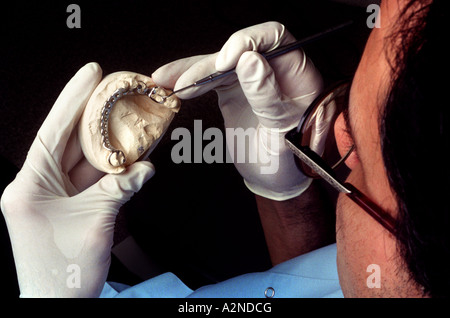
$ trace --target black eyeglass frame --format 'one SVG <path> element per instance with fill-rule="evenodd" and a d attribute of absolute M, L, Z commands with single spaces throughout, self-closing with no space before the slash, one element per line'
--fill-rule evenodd
<path fill-rule="evenodd" d="M 343 81 L 334 85 L 328 90 L 317 97 L 306 110 L 298 126 L 286 134 L 285 139 L 288 146 L 296 157 L 297 157 L 310 168 L 319 176 L 330 184 L 336 190 L 346 195 L 367 213 L 391 233 L 395 235 L 395 219 L 350 183 L 339 181 L 332 167 L 324 161 L 322 157 L 310 148 L 309 146 L 301 145 L 303 126 L 308 123 L 309 117 L 317 107 L 333 94 L 338 89 L 342 90 L 345 85 L 347 89 L 351 86 L 349 81 Z M 344 161 L 354 148 L 352 148 L 343 159 Z M 307 175 L 301 165 L 297 166 Z M 335 121 L 327 123 L 334 126 Z M 334 127 L 329 128 L 334 130 Z"/>

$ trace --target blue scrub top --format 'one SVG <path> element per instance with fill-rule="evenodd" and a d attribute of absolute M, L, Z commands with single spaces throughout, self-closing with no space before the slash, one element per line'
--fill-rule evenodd
<path fill-rule="evenodd" d="M 106 283 L 100 296 L 107 298 L 115 297 L 128 298 L 151 298 L 155 297 L 170 298 L 252 298 L 262 298 L 269 296 L 280 298 L 304 298 L 343 297 L 338 278 L 336 262 L 336 244 L 332 244 L 284 262 L 264 272 L 251 273 L 238 276 L 222 282 L 202 287 L 194 291 L 189 288 L 177 277 L 172 273 L 166 273 L 132 286 L 111 282 Z"/>

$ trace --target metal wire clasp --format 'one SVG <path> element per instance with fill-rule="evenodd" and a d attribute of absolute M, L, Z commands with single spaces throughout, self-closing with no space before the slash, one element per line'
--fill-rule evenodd
<path fill-rule="evenodd" d="M 148 94 L 147 94 L 150 99 L 159 104 L 163 104 L 170 95 L 164 95 L 164 96 L 158 93 L 158 89 L 159 90 L 161 89 L 157 86 L 154 87 L 153 86 Z"/>

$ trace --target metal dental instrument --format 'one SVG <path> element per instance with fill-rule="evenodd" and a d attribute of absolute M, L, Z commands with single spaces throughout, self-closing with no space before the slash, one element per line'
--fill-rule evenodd
<path fill-rule="evenodd" d="M 319 33 L 305 38 L 300 40 L 265 53 L 260 53 L 266 60 L 270 60 L 274 58 L 300 48 L 304 46 L 341 30 L 351 25 L 354 21 L 348 21 L 328 29 Z M 193 87 L 201 86 L 210 83 L 214 81 L 228 76 L 235 73 L 235 69 L 231 69 L 231 70 L 223 72 L 216 72 L 209 75 L 197 81 L 192 84 L 174 91 L 166 96 L 162 96 L 158 95 L 155 99 L 151 93 L 149 97 L 154 101 L 162 104 L 169 97 L 177 93 Z"/>

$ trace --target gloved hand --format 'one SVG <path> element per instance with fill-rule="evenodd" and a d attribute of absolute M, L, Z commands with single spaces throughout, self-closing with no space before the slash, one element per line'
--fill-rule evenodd
<path fill-rule="evenodd" d="M 69 82 L 60 95 L 38 133 L 30 149 L 25 163 L 13 182 L 4 191 L 1 201 L 1 206 L 7 225 L 11 240 L 21 293 L 21 297 L 93 297 L 99 295 L 105 282 L 110 263 L 110 250 L 112 245 L 115 220 L 120 206 L 128 200 L 155 172 L 150 162 L 138 162 L 129 167 L 125 174 L 117 175 L 105 175 L 97 182 L 91 179 L 89 184 L 79 182 L 84 178 L 79 173 L 83 170 L 85 179 L 95 175 L 95 169 L 83 164 L 83 156 L 77 137 L 75 128 L 88 100 L 101 78 L 101 69 L 97 64 L 92 63 L 83 67 Z M 70 179 L 70 175 L 77 176 L 78 188 L 87 188 L 80 192 Z"/>
<path fill-rule="evenodd" d="M 237 76 L 220 79 L 204 86 L 197 87 L 177 93 L 178 97 L 185 99 L 196 97 L 214 88 L 219 96 L 219 106 L 224 118 L 227 135 L 227 145 L 230 154 L 234 154 L 234 162 L 248 188 L 256 194 L 275 200 L 286 200 L 300 195 L 312 182 L 302 174 L 295 165 L 294 158 L 284 141 L 284 135 L 298 124 L 303 113 L 322 89 L 322 77 L 301 49 L 267 61 L 258 52 L 267 52 L 295 41 L 294 37 L 278 22 L 269 22 L 241 30 L 232 35 L 219 52 L 214 54 L 187 58 L 170 63 L 160 68 L 153 73 L 152 77 L 156 84 L 165 87 L 172 87 L 176 90 L 184 87 L 216 71 L 226 71 L 235 67 Z M 250 142 L 243 148 L 235 141 L 235 135 L 242 139 L 246 132 L 250 137 Z M 243 150 L 246 156 L 243 161 Z"/>

